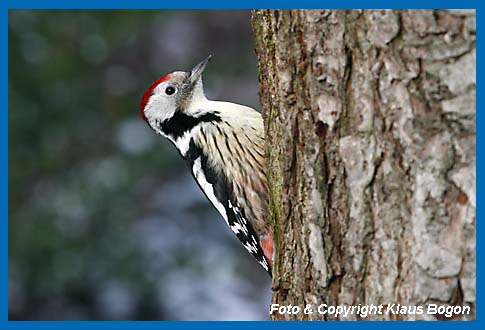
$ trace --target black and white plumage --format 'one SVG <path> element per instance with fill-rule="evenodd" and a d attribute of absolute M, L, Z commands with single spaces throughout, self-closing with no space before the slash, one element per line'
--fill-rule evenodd
<path fill-rule="evenodd" d="M 194 68 L 191 72 L 174 72 L 158 79 L 144 94 L 141 104 L 141 114 L 153 130 L 170 140 L 175 146 L 185 161 L 198 185 L 221 215 L 229 227 L 245 247 L 270 275 L 272 262 L 272 230 L 266 222 L 266 213 L 268 198 L 263 151 L 264 147 L 264 137 L 263 122 L 260 114 L 251 108 L 233 103 L 208 100 L 204 94 L 201 75 L 210 58 L 209 57 Z"/>

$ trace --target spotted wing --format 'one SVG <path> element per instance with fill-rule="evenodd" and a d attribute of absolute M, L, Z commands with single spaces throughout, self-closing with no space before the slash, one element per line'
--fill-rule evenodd
<path fill-rule="evenodd" d="M 271 269 L 262 249 L 259 239 L 250 222 L 247 218 L 244 210 L 239 204 L 233 194 L 232 184 L 228 182 L 224 174 L 220 173 L 210 165 L 206 156 L 200 150 L 196 153 L 192 153 L 192 159 L 188 162 L 191 167 L 192 173 L 198 184 L 210 201 L 222 216 L 227 224 L 246 249 L 271 276 Z"/>

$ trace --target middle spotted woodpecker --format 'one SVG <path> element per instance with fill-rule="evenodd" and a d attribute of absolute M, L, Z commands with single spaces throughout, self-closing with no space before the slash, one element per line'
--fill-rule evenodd
<path fill-rule="evenodd" d="M 152 84 L 144 94 L 140 106 L 141 116 L 155 132 L 169 139 L 175 146 L 186 163 L 199 186 L 243 245 L 271 276 L 272 260 L 272 230 L 266 221 L 266 215 L 268 200 L 268 191 L 265 173 L 263 120 L 260 113 L 249 107 L 233 103 L 208 100 L 205 95 L 202 82 L 202 74 L 211 57 L 210 55 L 189 72 L 178 71 L 163 76 Z"/>

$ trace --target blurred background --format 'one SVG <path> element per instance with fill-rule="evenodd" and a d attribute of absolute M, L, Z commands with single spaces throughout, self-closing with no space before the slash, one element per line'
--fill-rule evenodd
<path fill-rule="evenodd" d="M 210 53 L 214 56 L 206 71 L 204 80 L 208 97 L 245 104 L 259 109 L 257 71 L 257 60 L 254 54 L 249 11 L 26 11 L 10 10 L 9 16 L 9 320 L 103 319 L 117 320 L 266 320 L 271 297 L 270 278 L 242 247 L 196 185 L 174 147 L 153 132 L 139 116 L 139 102 L 144 91 L 163 74 L 177 70 L 189 70 Z"/>

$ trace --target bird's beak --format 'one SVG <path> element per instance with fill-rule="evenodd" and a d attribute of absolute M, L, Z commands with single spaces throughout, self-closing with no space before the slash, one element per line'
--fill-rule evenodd
<path fill-rule="evenodd" d="M 197 82 L 202 74 L 206 66 L 212 57 L 212 55 L 210 55 L 202 61 L 193 68 L 190 73 L 190 82 L 193 83 Z"/>

